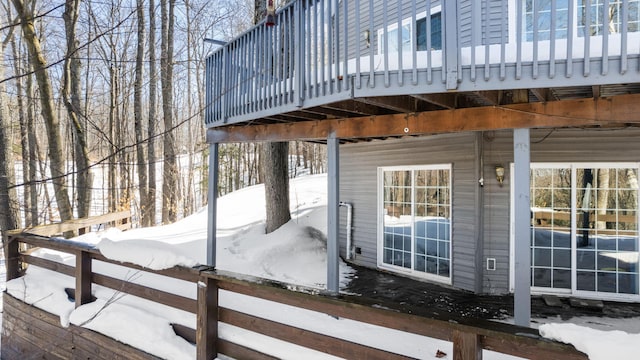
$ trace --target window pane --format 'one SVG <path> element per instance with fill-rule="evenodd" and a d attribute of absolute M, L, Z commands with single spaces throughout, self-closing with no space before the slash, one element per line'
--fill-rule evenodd
<path fill-rule="evenodd" d="M 427 18 L 416 19 L 416 47 L 418 51 L 424 51 L 428 49 L 435 50 L 441 50 L 442 48 L 441 16 L 440 12 L 430 15 L 430 31 L 427 32 Z M 430 43 L 429 45 L 427 41 L 429 35 Z"/>
<path fill-rule="evenodd" d="M 568 0 L 560 0 L 556 1 L 548 0 L 524 0 L 524 28 L 523 35 L 527 41 L 533 41 L 534 33 L 539 41 L 545 40 L 549 40 L 551 37 L 552 11 L 552 7 L 555 6 L 555 39 L 566 38 L 567 33 L 568 15 Z"/>
<path fill-rule="evenodd" d="M 426 168 L 413 170 L 391 170 L 382 172 L 383 222 L 383 263 L 410 269 L 422 272 L 449 277 L 450 247 L 450 207 L 449 203 L 450 175 L 450 169 Z"/>
<path fill-rule="evenodd" d="M 533 282 L 536 287 L 571 288 L 570 275 L 567 282 L 566 273 L 570 274 L 571 262 L 571 169 L 567 168 L 533 168 L 531 174 L 532 246 L 531 244 Z"/>

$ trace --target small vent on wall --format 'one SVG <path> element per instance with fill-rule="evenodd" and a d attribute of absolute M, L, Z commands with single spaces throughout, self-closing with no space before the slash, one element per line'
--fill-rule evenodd
<path fill-rule="evenodd" d="M 490 271 L 495 271 L 496 269 L 496 259 L 494 258 L 487 258 L 486 269 Z"/>

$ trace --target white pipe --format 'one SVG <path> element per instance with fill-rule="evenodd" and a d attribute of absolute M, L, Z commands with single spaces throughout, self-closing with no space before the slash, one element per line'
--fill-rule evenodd
<path fill-rule="evenodd" d="M 352 205 L 348 203 L 344 202 L 339 202 L 339 206 L 343 206 L 347 208 L 347 215 L 346 232 L 347 236 L 346 245 L 346 260 L 350 260 L 352 256 L 352 244 L 351 246 L 352 238 Z"/>

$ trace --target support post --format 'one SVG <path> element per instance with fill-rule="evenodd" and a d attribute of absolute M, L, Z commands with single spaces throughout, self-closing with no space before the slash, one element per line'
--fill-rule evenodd
<path fill-rule="evenodd" d="M 446 76 L 446 90 L 455 90 L 458 86 L 459 51 L 458 30 L 458 0 L 449 0 L 444 3 L 444 50 L 446 71 L 442 74 Z"/>
<path fill-rule="evenodd" d="M 453 333 L 453 360 L 482 360 L 482 348 L 480 342 L 480 338 L 478 334 L 465 332 L 454 330 Z"/>
<path fill-rule="evenodd" d="M 218 287 L 215 280 L 205 276 L 201 276 L 198 283 L 197 302 L 197 307 L 196 344 L 197 360 L 210 360 L 217 357 L 218 323 Z"/>
<path fill-rule="evenodd" d="M 8 281 L 19 277 L 22 275 L 20 259 L 19 248 L 19 244 L 18 237 L 10 235 L 5 237 L 4 238 L 5 242 L 4 247 L 6 266 L 6 281 Z"/>
<path fill-rule="evenodd" d="M 89 253 L 84 251 L 77 251 L 76 254 L 75 279 L 75 307 L 78 308 L 78 307 L 91 302 L 92 294 L 91 296 L 92 282 L 92 259 Z"/>
<path fill-rule="evenodd" d="M 219 163 L 218 156 L 219 144 L 217 143 L 210 144 L 208 178 L 208 207 L 207 242 L 207 265 L 215 268 L 216 264 L 216 251 L 217 211 L 218 183 Z"/>
<path fill-rule="evenodd" d="M 514 172 L 513 176 L 514 212 L 514 262 L 515 266 L 514 273 L 514 316 L 516 325 L 530 327 L 531 306 L 530 291 L 531 282 L 530 257 L 530 238 L 531 234 L 530 226 L 530 129 L 513 129 L 514 155 Z"/>
<path fill-rule="evenodd" d="M 331 294 L 339 294 L 339 241 L 338 237 L 339 231 L 339 141 L 336 137 L 335 132 L 331 132 L 328 137 L 327 145 L 328 163 L 328 191 L 327 206 L 328 210 L 327 247 L 327 289 Z"/>

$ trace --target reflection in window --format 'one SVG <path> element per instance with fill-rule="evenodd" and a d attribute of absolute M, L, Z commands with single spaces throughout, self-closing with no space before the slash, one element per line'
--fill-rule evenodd
<path fill-rule="evenodd" d="M 423 273 L 431 274 L 446 278 L 450 278 L 451 244 L 450 231 L 451 206 L 450 202 L 451 174 L 450 165 L 439 165 L 405 170 L 382 170 L 382 212 L 383 216 L 382 239 L 383 263 Z"/>
<path fill-rule="evenodd" d="M 602 35 L 606 26 L 609 33 L 620 33 L 622 29 L 621 26 L 623 22 L 623 0 L 608 0 L 608 9 L 604 9 L 604 0 L 591 0 L 588 11 L 586 5 L 588 4 L 583 0 L 578 0 L 578 34 L 585 37 L 585 32 L 587 21 L 589 24 L 589 35 L 592 36 Z M 627 24 L 629 32 L 637 32 L 639 29 L 640 17 L 639 6 L 639 0 L 628 0 L 628 22 Z"/>
<path fill-rule="evenodd" d="M 626 167 L 586 167 L 578 165 L 562 167 L 556 167 L 532 165 L 531 176 L 531 266 L 532 286 L 536 287 L 623 294 L 639 294 L 639 276 L 638 195 L 638 169 Z M 571 278 L 575 271 L 575 285 Z"/>
<path fill-rule="evenodd" d="M 524 24 L 525 28 L 523 32 L 525 37 L 526 41 L 533 41 L 534 34 L 534 30 L 537 30 L 537 40 L 550 40 L 551 36 L 552 13 L 555 9 L 555 39 L 562 39 L 567 38 L 567 31 L 569 11 L 568 10 L 568 0 L 524 0 L 524 18 L 525 16 Z M 534 29 L 534 21 L 537 17 L 537 29 Z"/>

